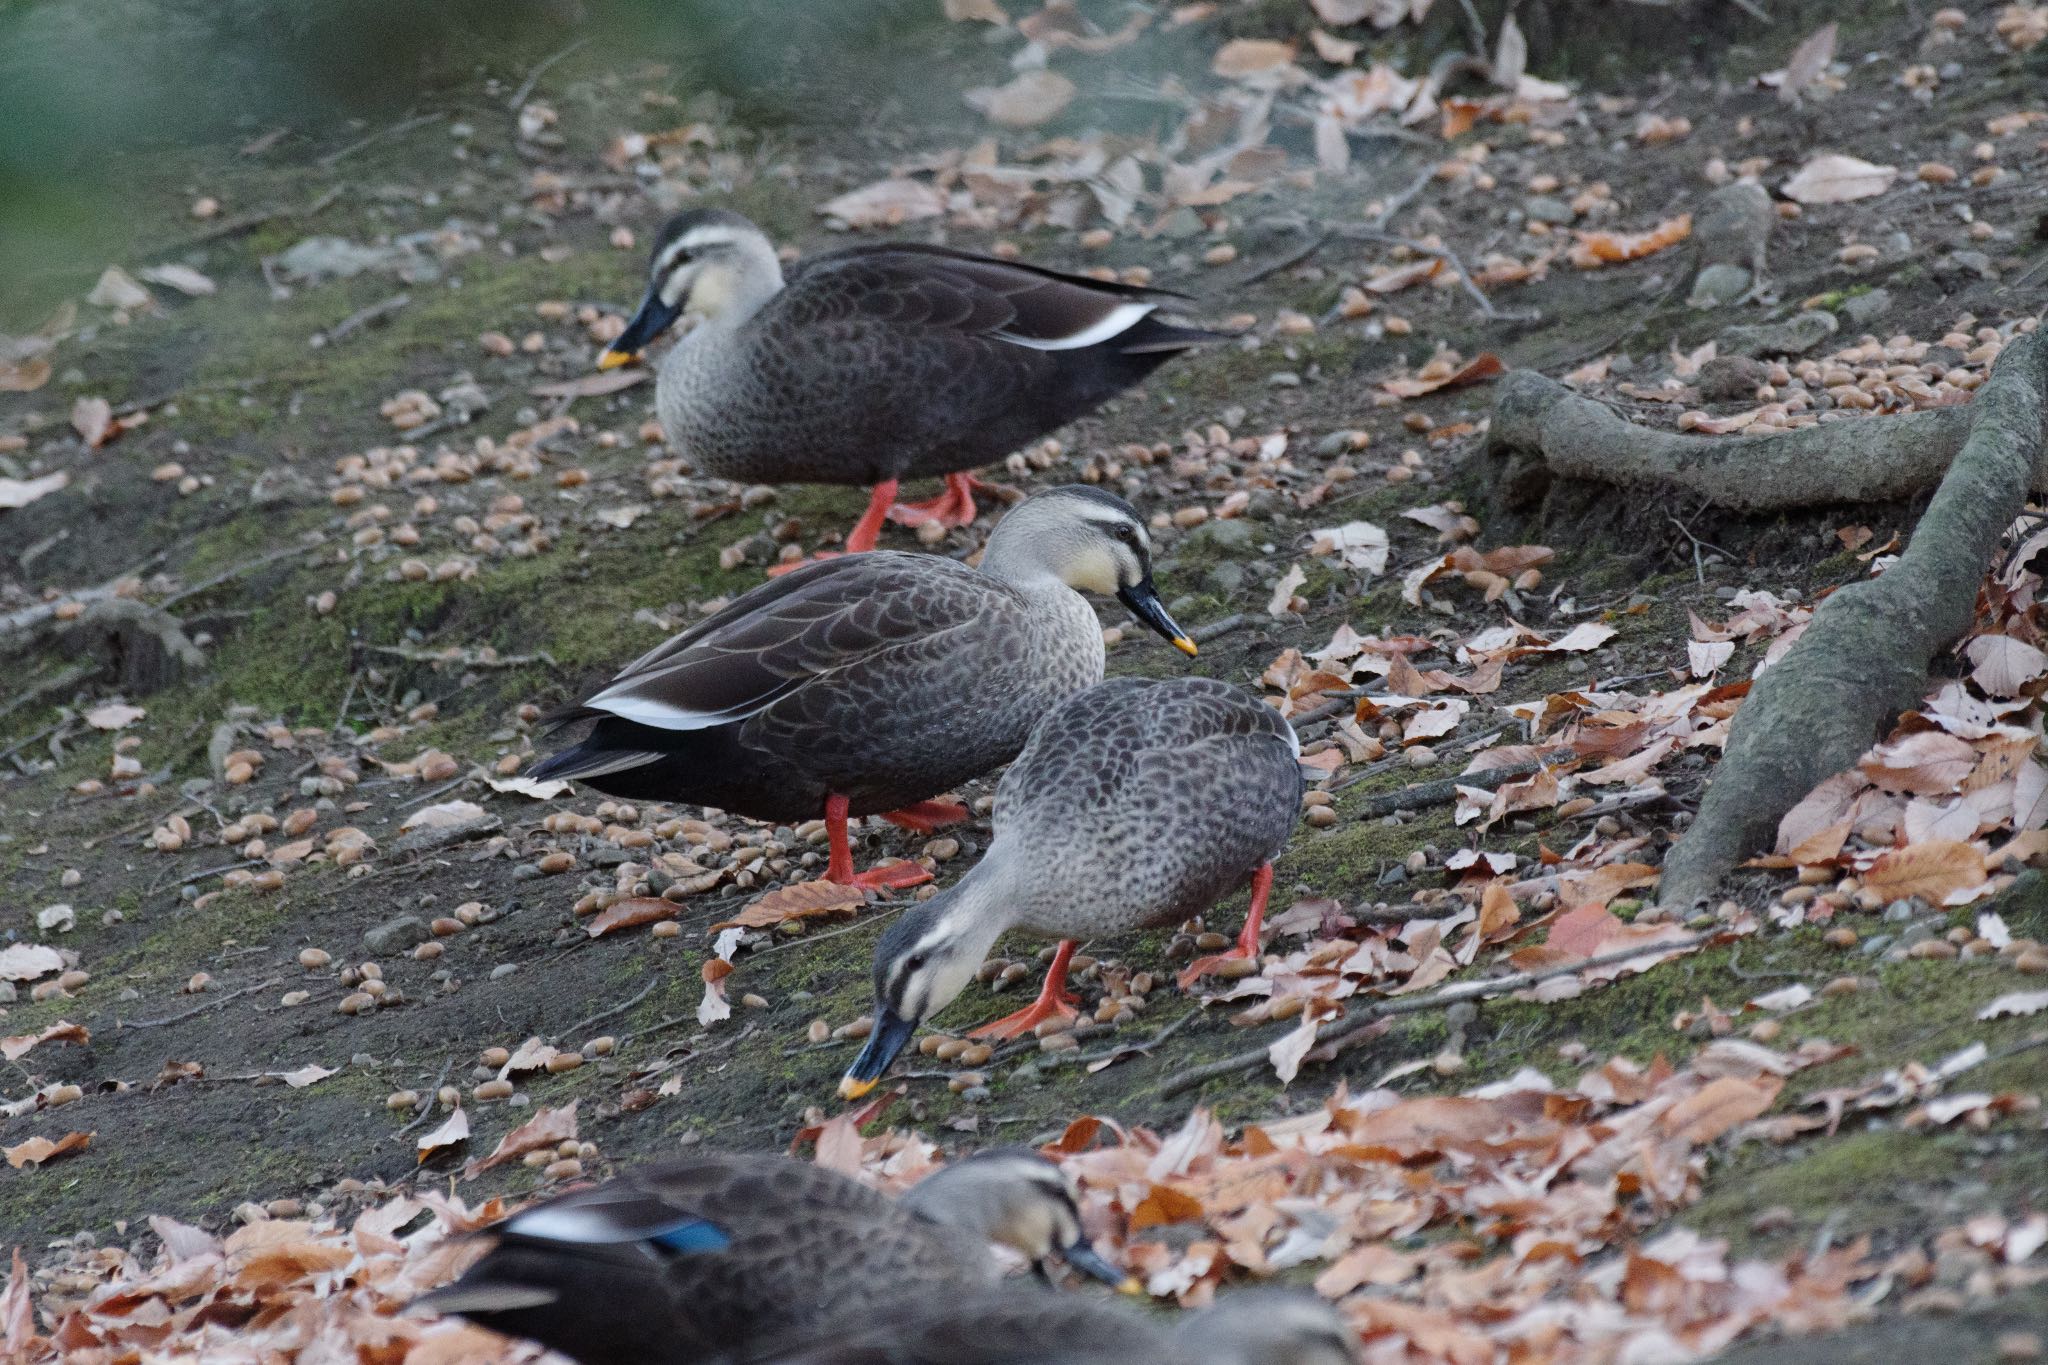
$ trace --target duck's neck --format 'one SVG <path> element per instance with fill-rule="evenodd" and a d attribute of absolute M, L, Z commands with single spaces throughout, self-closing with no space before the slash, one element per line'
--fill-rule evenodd
<path fill-rule="evenodd" d="M 691 335 L 729 335 L 754 317 L 785 286 L 779 263 L 771 252 L 749 259 L 743 268 L 730 265 L 707 267 L 697 278 L 691 290 L 688 310 L 698 316 L 700 322 Z"/>
<path fill-rule="evenodd" d="M 958 946 L 958 952 L 976 962 L 984 961 L 1002 933 L 1029 919 L 1031 878 L 1021 848 L 998 833 L 979 863 L 952 889 L 930 903 L 943 938 Z"/>
<path fill-rule="evenodd" d="M 1058 589 L 1072 590 L 1070 586 L 1052 567 L 1052 559 L 1043 540 L 1035 537 L 1023 523 L 1031 516 L 1028 506 L 1006 516 L 991 535 L 980 565 L 982 572 L 1026 591 L 1046 592 Z"/>

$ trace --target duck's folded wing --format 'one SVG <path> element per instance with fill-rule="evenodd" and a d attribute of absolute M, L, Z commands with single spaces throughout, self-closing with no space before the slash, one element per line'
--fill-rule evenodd
<path fill-rule="evenodd" d="M 845 669 L 904 641 L 939 632 L 974 619 L 997 585 L 963 566 L 936 557 L 876 552 L 819 562 L 755 590 L 714 617 L 637 660 L 581 707 L 664 730 L 702 729 L 747 719 L 818 678 Z"/>
<path fill-rule="evenodd" d="M 1042 350 L 1075 349 L 1102 344 L 1131 332 L 1173 294 L 1166 291 L 1096 279 L 934 247 L 902 246 L 850 250 L 821 258 L 802 273 L 801 307 L 815 315 L 801 319 L 806 325 L 851 317 L 929 328 Z"/>

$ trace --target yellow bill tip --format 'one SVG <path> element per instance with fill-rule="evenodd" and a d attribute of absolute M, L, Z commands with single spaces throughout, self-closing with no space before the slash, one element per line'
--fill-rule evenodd
<path fill-rule="evenodd" d="M 1118 1285 L 1116 1292 L 1123 1295 L 1138 1296 L 1145 1294 L 1144 1284 L 1135 1276 L 1129 1276 Z"/>
<path fill-rule="evenodd" d="M 610 370 L 637 362 L 640 357 L 638 352 L 613 350 L 607 349 L 600 354 L 597 360 L 597 369 L 602 370 Z"/>
<path fill-rule="evenodd" d="M 875 1080 L 865 1080 L 850 1076 L 842 1077 L 838 1090 L 839 1097 L 844 1100 L 856 1100 L 862 1098 L 874 1089 L 879 1082 Z"/>
<path fill-rule="evenodd" d="M 1175 637 L 1172 641 L 1173 646 L 1189 657 L 1195 657 L 1199 654 L 1198 647 L 1192 639 L 1184 635 Z"/>

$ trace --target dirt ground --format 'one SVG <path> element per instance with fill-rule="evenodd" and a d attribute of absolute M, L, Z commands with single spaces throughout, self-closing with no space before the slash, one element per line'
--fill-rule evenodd
<path fill-rule="evenodd" d="M 747 110 L 599 41 L 547 68 L 534 88 L 560 115 L 546 139 L 523 136 L 505 97 L 540 53 L 522 53 L 418 95 L 411 114 L 381 126 L 300 128 L 251 155 L 248 137 L 121 162 L 131 211 L 71 277 L 8 286 L 7 330 L 24 331 L 108 264 L 184 263 L 219 284 L 206 298 L 155 286 L 158 306 L 119 325 L 95 307 L 40 391 L 0 394 L 17 471 L 67 470 L 68 488 L 0 517 L 0 609 L 16 613 L 129 576 L 184 629 L 200 658 L 165 688 L 142 691 L 143 648 L 75 657 L 44 643 L 9 664 L 0 698 L 0 944 L 46 942 L 76 955 L 76 989 L 0 1007 L 0 1033 L 84 1024 L 88 1044 L 46 1043 L 0 1071 L 7 1102 L 72 1083 L 81 1097 L 0 1119 L 0 1144 L 90 1130 L 79 1157 L 0 1175 L 0 1243 L 131 1236 L 150 1213 L 221 1225 L 246 1201 L 344 1199 L 348 1182 L 445 1182 L 458 1163 L 414 1152 L 439 1110 L 388 1107 L 388 1095 L 478 1085 L 485 1048 L 616 1040 L 577 1069 L 522 1077 L 513 1101 L 468 1102 L 478 1152 L 538 1107 L 576 1101 L 605 1168 L 701 1145 L 778 1150 L 820 1108 L 857 1043 L 808 1040 L 867 1011 L 869 954 L 890 905 L 740 952 L 726 1022 L 698 1024 L 708 927 L 823 856 L 809 833 L 720 820 L 690 856 L 724 875 L 682 904 L 677 936 L 589 935 L 574 907 L 636 855 L 611 836 L 698 810 L 620 812 L 586 791 L 541 801 L 488 786 L 500 760 L 547 749 L 531 711 L 570 700 L 702 608 L 758 582 L 778 541 L 822 545 L 852 524 L 859 490 L 784 487 L 761 503 L 677 474 L 645 436 L 652 386 L 566 399 L 531 390 L 589 373 L 595 327 L 632 307 L 662 203 L 603 157 L 621 127 L 691 124 L 690 200 L 735 206 L 803 252 L 839 244 L 813 207 L 921 154 L 963 144 L 956 106 L 919 122 L 919 97 L 830 121 Z M 1385 263 L 1384 246 L 1318 238 L 1318 224 L 1357 221 L 1461 145 L 1401 137 L 1358 142 L 1350 169 L 1245 195 L 1196 236 L 1123 234 L 1093 250 L 1072 230 L 916 226 L 905 233 L 981 250 L 1004 238 L 1052 265 L 1145 267 L 1210 320 L 1256 315 L 1250 338 L 1182 360 L 1006 477 L 1025 488 L 1124 471 L 1148 515 L 1208 501 L 1199 477 L 1124 452 L 1209 427 L 1289 435 L 1280 487 L 1298 493 L 1342 461 L 1357 475 L 1313 509 L 1271 497 L 1242 519 L 1162 529 L 1158 582 L 1185 625 L 1228 623 L 1191 668 L 1252 688 L 1282 649 L 1319 647 L 1343 623 L 1363 634 L 1472 632 L 1506 610 L 1465 590 L 1404 602 L 1402 573 L 1442 551 L 1405 510 L 1456 499 L 1483 525 L 1480 546 L 1544 543 L 1557 555 L 1514 616 L 1541 631 L 1598 608 L 1619 633 L 1594 653 L 1510 663 L 1499 700 L 1539 697 L 1569 683 L 1683 676 L 1690 612 L 1716 619 L 1738 589 L 1811 596 L 1866 573 L 1835 532 L 1857 521 L 1881 542 L 1912 527 L 1913 506 L 1758 520 L 1568 488 L 1534 511 L 1497 509 L 1476 452 L 1484 384 L 1384 405 L 1375 386 L 1447 346 L 1555 375 L 1601 355 L 1627 355 L 1644 381 L 1726 328 L 1820 306 L 1855 334 L 1938 336 L 1962 313 L 1990 320 L 2039 308 L 2041 184 L 2037 131 L 2004 186 L 1931 185 L 1778 223 L 1769 248 L 1776 303 L 1689 309 L 1690 249 L 1492 291 L 1495 318 L 1455 287 L 1389 294 L 1369 321 L 1333 316 L 1343 289 Z M 2048 1063 L 2028 1020 L 1975 1018 L 2010 981 L 1999 963 L 1847 956 L 1808 925 L 1697 953 L 1561 1003 L 1489 1002 L 1463 1030 L 1456 1079 L 1423 1070 L 1395 1083 L 1409 1093 L 1461 1089 L 1526 1067 L 1575 1075 L 1569 1054 L 1686 1057 L 1706 1035 L 1673 1025 L 1682 1012 L 1860 972 L 1873 988 L 1816 1000 L 1785 1025 L 1855 1051 L 1791 1079 L 1781 1103 L 1983 1041 L 1993 1053 L 1972 1089 L 2040 1093 Z M 1966 65 L 1927 105 L 1888 79 L 1856 79 L 1817 110 L 1789 110 L 1751 82 L 1801 36 L 1784 24 L 1653 76 L 1591 76 L 1568 165 L 1576 186 L 1604 181 L 1629 226 L 1700 208 L 1711 159 L 1771 158 L 1773 184 L 1820 144 L 1890 164 L 1973 163 L 1987 117 L 2040 104 L 2045 49 L 2015 55 L 1989 36 L 1994 4 L 1969 4 L 1965 41 L 1928 59 Z M 1881 1111 L 1793 1141 L 1723 1149 L 1682 1225 L 1765 1252 L 1869 1236 L 1881 1250 L 1989 1211 L 2048 1205 L 2039 1114 L 1910 1131 Z M 1282 1089 L 1267 1071 L 1163 1094 L 1179 1072 L 1274 1037 L 1162 989 L 1141 1017 L 1083 1045 L 1171 1039 L 1096 1073 L 1032 1051 L 995 1062 L 983 1093 L 955 1094 L 932 1063 L 888 1116 L 959 1146 L 1048 1139 L 1080 1112 L 1167 1129 L 1202 1104 L 1233 1125 L 1312 1108 L 1340 1078 L 1357 1088 L 1450 1042 L 1441 1013 L 1419 1013 Z M 1328 828 L 1303 825 L 1280 864 L 1277 899 L 1403 904 L 1477 842 L 1441 803 L 1384 815 L 1386 794 L 1458 772 L 1457 752 L 1512 727 L 1478 703 L 1430 767 L 1389 760 L 1346 768 Z M 1475 261 L 1519 232 L 1530 191 L 1474 197 L 1429 179 L 1397 221 Z M 1273 616 L 1267 602 L 1311 529 L 1357 518 L 1389 528 L 1392 562 L 1372 580 L 1310 559 L 1302 612 Z M 417 233 L 416 280 L 377 267 L 348 279 L 286 283 L 275 258 L 312 235 L 381 242 Z M 475 465 L 458 479 L 353 480 L 342 460 L 404 441 L 451 443 Z M 1665 770 L 1666 802 L 1608 817 L 1661 855 L 1710 772 L 1697 754 Z M 1915 61 L 1928 20 L 1902 8 L 1844 20 L 1843 60 Z M 877 822 L 857 855 L 934 856 L 942 884 L 970 863 L 989 832 L 980 814 L 944 847 Z M 302 810 L 312 845 L 268 888 L 222 880 L 272 870 L 222 833 L 269 813 L 284 847 Z M 1525 128 L 1489 126 L 1486 172 L 1508 187 L 1553 164 Z M 1484 844 L 1529 858 L 1589 831 L 1545 811 L 1491 830 Z M 479 395 L 474 421 L 407 437 L 379 409 L 406 389 L 435 396 L 445 418 Z M 931 34 L 950 90 L 1002 78 L 1000 63 L 958 33 Z M 148 420 L 92 451 L 69 423 L 74 401 L 99 396 Z M 489 819 L 440 845 L 399 831 L 415 810 L 464 799 Z M 2048 938 L 2048 888 L 2025 876 L 1995 906 L 2015 933 Z M 1170 674 L 1183 661 L 1136 629 L 1110 650 L 1111 673 Z M 1134 970 L 1170 972 L 1165 933 L 1090 948 Z M 1298 37 L 1305 17 L 1273 4 L 1230 12 L 1237 32 Z M 385 1002 L 344 1014 L 348 964 L 376 963 Z M 1688 136 L 1647 150 L 1631 133 L 1646 111 L 1689 118 Z M 1761 909 L 1786 877 L 1746 871 L 1729 894 Z M 1846 266 L 1840 248 L 1901 233 L 1910 250 Z M 109 732 L 84 717 L 118 695 L 147 715 Z M 1932 1330 L 1928 1353 L 1996 1335 L 1970 1322 Z M 539 1173 L 514 1163 L 470 1188 L 529 1190 Z M 990 991 L 972 987 L 948 1024 L 998 1012 Z M 525 445 L 511 439 L 561 414 L 574 421 Z M 72 928 L 37 927 L 53 905 L 72 906 Z M 1317 323 L 1296 334 L 1270 325 L 1288 309 Z M 1962 206 L 2004 235 L 1972 241 Z M 227 780 L 241 750 L 258 751 L 248 781 Z M 346 856 L 348 827 L 374 841 L 368 857 Z M 986 522 L 935 548 L 966 554 Z M 1242 896 L 1210 918 L 1234 930 Z"/>

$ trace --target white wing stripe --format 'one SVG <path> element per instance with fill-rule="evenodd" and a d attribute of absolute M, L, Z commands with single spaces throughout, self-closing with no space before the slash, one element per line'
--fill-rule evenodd
<path fill-rule="evenodd" d="M 1026 337 L 1007 332 L 995 333 L 1003 340 L 1033 349 L 1048 351 L 1079 349 L 1098 344 L 1129 330 L 1159 306 L 1151 302 L 1128 302 L 1118 305 L 1096 323 L 1076 333 L 1057 338 Z"/>

